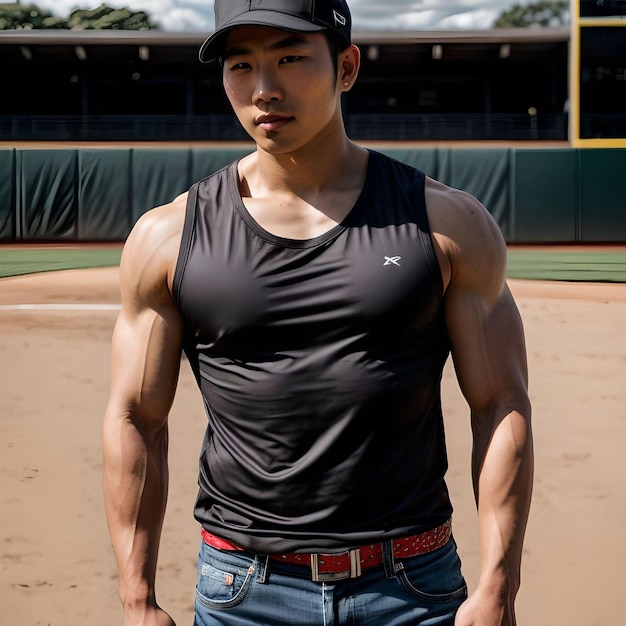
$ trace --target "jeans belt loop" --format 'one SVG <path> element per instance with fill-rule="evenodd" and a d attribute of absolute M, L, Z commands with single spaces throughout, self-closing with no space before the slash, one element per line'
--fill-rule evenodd
<path fill-rule="evenodd" d="M 258 571 L 257 580 L 260 584 L 267 584 L 269 576 L 269 562 L 270 558 L 268 554 L 260 558 Z"/>
<path fill-rule="evenodd" d="M 343 572 L 319 572 L 319 562 L 320 556 L 331 558 L 333 555 L 322 555 L 312 553 L 310 556 L 311 563 L 312 581 L 317 582 L 331 582 L 339 580 L 356 578 L 362 575 L 360 549 L 347 550 L 350 560 L 350 570 Z"/>
<path fill-rule="evenodd" d="M 393 540 L 386 540 L 382 542 L 383 565 L 386 578 L 389 580 L 396 578 L 397 572 L 404 567 L 401 562 L 396 562 L 393 547 Z"/>

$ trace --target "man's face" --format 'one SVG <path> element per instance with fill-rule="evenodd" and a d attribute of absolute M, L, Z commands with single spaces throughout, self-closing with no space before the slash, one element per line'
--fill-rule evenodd
<path fill-rule="evenodd" d="M 293 33 L 268 27 L 237 27 L 229 33 L 225 47 L 223 77 L 225 92 L 242 126 L 262 149 L 275 154 L 284 154 L 298 149 L 320 135 L 333 119 L 340 114 L 340 93 L 336 83 L 336 75 L 327 41 L 323 33 Z"/>

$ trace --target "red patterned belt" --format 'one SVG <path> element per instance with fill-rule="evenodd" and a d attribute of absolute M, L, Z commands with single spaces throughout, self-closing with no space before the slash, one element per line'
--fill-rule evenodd
<path fill-rule="evenodd" d="M 311 580 L 316 581 L 334 581 L 361 576 L 362 570 L 383 564 L 383 554 L 382 543 L 375 543 L 362 546 L 339 553 L 296 553 L 274 554 L 268 555 L 271 559 L 282 562 L 300 565 L 311 569 Z M 446 545 L 451 535 L 451 521 L 449 520 L 439 526 L 419 534 L 392 540 L 393 554 L 395 559 L 404 559 L 431 552 Z M 219 549 L 241 551 L 242 548 L 213 535 L 202 529 L 202 535 L 206 544 Z"/>

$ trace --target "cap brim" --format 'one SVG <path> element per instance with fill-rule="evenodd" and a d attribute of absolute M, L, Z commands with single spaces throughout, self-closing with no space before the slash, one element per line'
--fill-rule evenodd
<path fill-rule="evenodd" d="M 272 11 L 254 10 L 236 17 L 229 21 L 207 38 L 200 48 L 199 57 L 201 62 L 208 63 L 218 60 L 223 52 L 224 40 L 227 34 L 234 28 L 240 26 L 265 26 L 295 32 L 315 32 L 324 30 L 324 27 L 296 17 Z"/>

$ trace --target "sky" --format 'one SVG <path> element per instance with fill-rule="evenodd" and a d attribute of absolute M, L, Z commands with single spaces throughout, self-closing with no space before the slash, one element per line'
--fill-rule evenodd
<path fill-rule="evenodd" d="M 349 0 L 353 21 L 353 30 L 359 31 L 376 30 L 408 30 L 489 29 L 500 13 L 516 4 L 529 4 L 531 0 Z M 161 29 L 169 31 L 197 31 L 210 32 L 214 29 L 213 0 L 101 0 L 110 7 L 125 7 L 137 11 L 146 11 Z M 38 6 L 64 18 L 75 8 L 92 9 L 100 5 L 100 0 L 31 0 Z"/>

